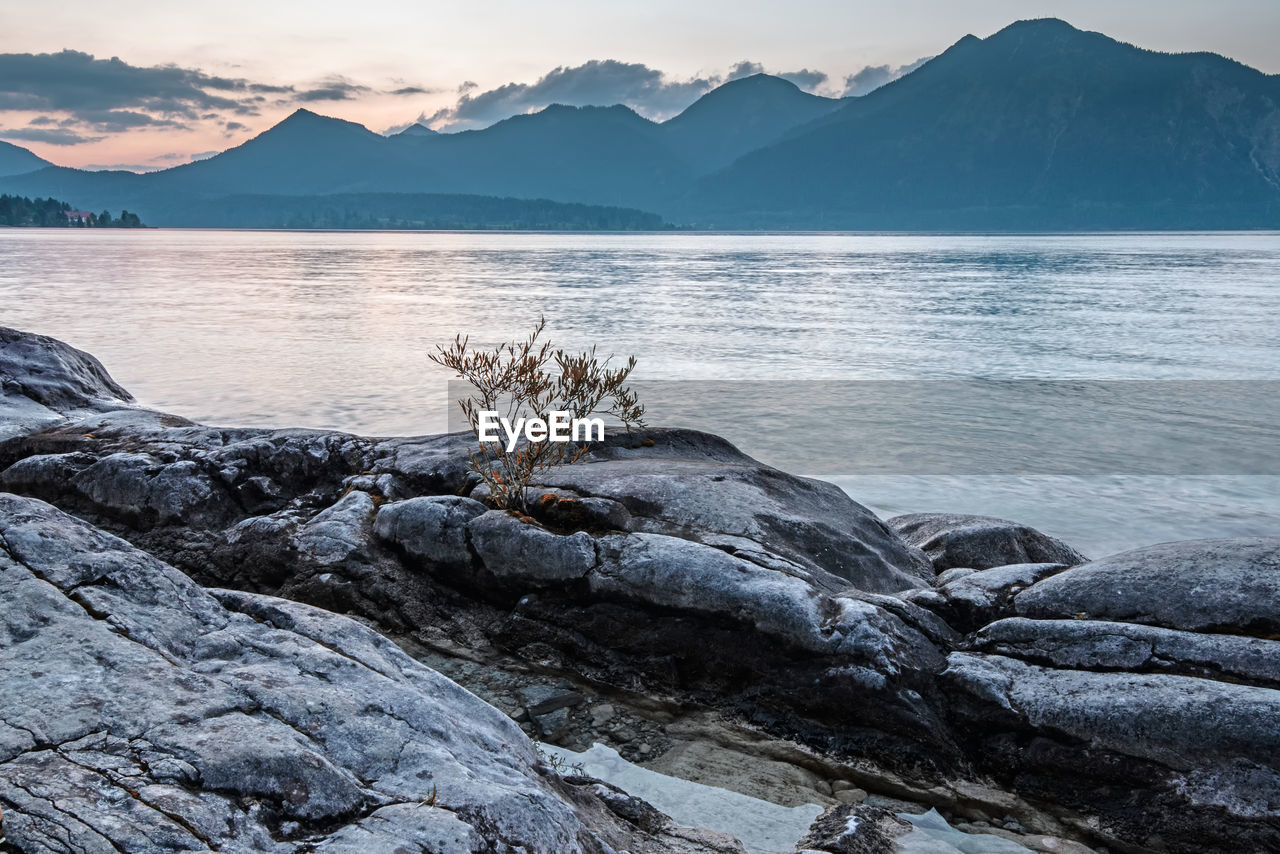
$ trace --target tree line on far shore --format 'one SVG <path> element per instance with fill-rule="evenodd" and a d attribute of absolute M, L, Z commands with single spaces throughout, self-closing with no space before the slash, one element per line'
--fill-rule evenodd
<path fill-rule="evenodd" d="M 2 194 L 0 198 L 0 227 L 90 227 L 135 228 L 144 227 L 137 214 L 122 210 L 119 217 L 113 217 L 107 209 L 97 213 L 76 211 L 66 202 L 50 198 L 29 198 L 21 196 Z"/>

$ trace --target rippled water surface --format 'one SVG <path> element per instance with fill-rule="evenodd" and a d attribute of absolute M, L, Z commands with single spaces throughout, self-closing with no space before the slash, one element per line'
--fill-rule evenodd
<path fill-rule="evenodd" d="M 121 232 L 0 230 L 0 324 L 54 335 L 97 355 L 118 380 L 149 405 L 211 423 L 330 427 L 371 434 L 431 433 L 446 426 L 446 376 L 425 358 L 432 346 L 462 332 L 485 344 L 522 333 L 541 313 L 557 344 L 637 354 L 643 380 L 897 380 L 967 378 L 1198 380 L 1280 380 L 1280 235 L 1272 233 L 1055 236 L 972 236 L 220 232 L 174 231 Z M 860 475 L 828 465 L 829 450 L 809 473 L 835 479 L 859 499 L 884 513 L 941 509 L 1002 514 L 1037 524 L 1096 552 L 1181 537 L 1280 532 L 1280 484 L 1275 476 L 1088 476 Z M 728 430 L 729 438 L 762 459 L 790 459 L 788 430 Z M 697 409 L 697 399 L 651 401 L 658 422 L 665 406 L 682 413 Z"/>

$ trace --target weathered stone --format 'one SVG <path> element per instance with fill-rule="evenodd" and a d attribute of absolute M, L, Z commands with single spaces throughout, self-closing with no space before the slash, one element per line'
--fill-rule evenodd
<path fill-rule="evenodd" d="M 567 708 L 559 708 L 543 714 L 530 716 L 542 740 L 552 743 L 558 742 L 568 730 L 569 713 Z"/>
<path fill-rule="evenodd" d="M 973 631 L 990 622 L 1012 614 L 1014 609 L 1013 600 L 1018 593 L 1041 580 L 1065 569 L 1062 564 L 1040 563 L 1036 564 L 1017 564 L 967 573 L 940 586 L 936 591 L 946 599 L 945 603 L 933 607 L 934 611 L 944 617 L 950 625 L 963 632 Z"/>
<path fill-rule="evenodd" d="M 71 413 L 126 406 L 133 400 L 131 395 L 111 379 L 97 358 L 53 338 L 0 327 L 0 442 L 63 421 Z"/>
<path fill-rule="evenodd" d="M 911 832 L 913 827 L 907 822 L 880 808 L 849 803 L 842 803 L 826 810 L 814 823 L 806 836 L 797 843 L 797 847 L 805 851 L 825 852 L 829 854 L 892 854 L 897 848 L 895 841 Z"/>
<path fill-rule="evenodd" d="M 294 542 L 300 554 L 313 563 L 326 566 L 353 560 L 368 550 L 376 507 L 370 495 L 360 491 L 351 491 L 335 504 L 319 513 L 299 529 L 294 538 Z"/>
<path fill-rule="evenodd" d="M 844 597 L 829 597 L 798 578 L 761 567 L 708 546 L 675 537 L 652 534 L 635 534 L 601 538 L 601 567 L 588 578 L 593 591 L 601 595 L 631 597 L 653 605 L 713 616 L 727 615 L 750 624 L 757 631 L 777 637 L 800 648 L 815 652 L 855 654 L 869 659 L 888 654 L 896 658 L 913 645 L 915 655 L 927 658 L 933 647 L 890 614 L 869 603 Z"/>
<path fill-rule="evenodd" d="M 543 715 L 564 708 L 580 705 L 585 699 L 582 694 L 575 691 L 548 685 L 529 685 L 516 690 L 526 711 L 531 716 Z"/>
<path fill-rule="evenodd" d="M 613 705 L 606 703 L 593 707 L 590 712 L 592 725 L 597 728 L 605 725 L 612 719 L 615 713 L 615 709 Z"/>
<path fill-rule="evenodd" d="M 940 587 L 966 576 L 971 575 L 979 570 L 968 567 L 953 567 L 938 574 L 935 580 L 935 586 Z"/>
<path fill-rule="evenodd" d="M 1049 563 L 1071 565 L 1082 563 L 1087 559 L 1067 544 L 1028 526 L 992 517 L 958 514 L 922 513 L 898 516 L 888 520 L 888 525 L 910 544 L 923 550 L 938 572 L 960 567 L 981 570 L 1010 564 Z"/>
<path fill-rule="evenodd" d="M 1280 845 L 1280 732 L 1273 724 L 1280 712 L 1280 691 L 1177 675 L 1096 672 L 1048 668 L 1002 656 L 952 652 L 944 678 L 956 689 L 951 711 L 972 740 L 975 758 L 992 774 L 1017 775 L 1023 787 L 1051 800 L 1088 805 L 1096 831 L 1140 845 L 1158 845 L 1179 852 L 1240 848 L 1263 851 Z M 1111 797 L 1109 786 L 1124 786 L 1125 798 Z M 1143 780 L 1141 787 L 1120 781 Z"/>
<path fill-rule="evenodd" d="M 374 530 L 377 536 L 392 543 L 414 559 L 432 565 L 451 568 L 461 568 L 470 565 L 473 559 L 468 546 L 466 529 L 469 521 L 488 511 L 484 505 L 471 499 L 457 496 L 426 496 L 387 504 L 378 509 Z"/>
<path fill-rule="evenodd" d="M 849 584 L 869 592 L 889 593 L 929 584 L 934 576 L 920 552 L 905 545 L 883 522 L 832 484 L 791 475 L 758 463 L 722 439 L 696 431 L 648 429 L 630 437 L 615 435 L 595 448 L 584 463 L 556 468 L 540 476 L 538 485 L 568 489 L 584 496 L 608 498 L 623 504 L 632 516 L 632 530 L 683 537 L 724 547 L 732 543 L 746 552 L 758 551 L 785 560 L 810 576 L 811 583 L 836 589 Z"/>
<path fill-rule="evenodd" d="M 284 600 L 231 591 L 204 591 L 175 569 L 39 501 L 0 494 L 0 789 L 7 842 L 21 851 L 128 851 L 132 854 L 179 850 L 240 852 L 393 851 L 410 839 L 463 851 L 490 851 L 496 842 L 529 852 L 629 850 L 651 852 L 724 851 L 724 846 L 702 846 L 662 822 L 652 832 L 628 823 L 584 787 L 570 787 L 547 774 L 533 746 L 506 717 L 354 621 Z"/>
<path fill-rule="evenodd" d="M 602 532 L 631 531 L 633 526 L 630 513 L 622 503 L 607 498 L 585 497 L 571 490 L 552 487 L 527 487 L 524 491 L 525 508 L 530 516 L 550 527 L 559 530 Z M 470 497 L 493 506 L 490 490 L 486 484 L 481 484 L 470 492 Z"/>
<path fill-rule="evenodd" d="M 467 527 L 473 548 L 487 571 L 496 577 L 528 583 L 567 581 L 583 578 L 596 564 L 596 550 L 593 538 L 584 532 L 562 535 L 549 531 L 534 523 L 525 521 L 506 511 L 494 510 L 472 519 Z"/>
<path fill-rule="evenodd" d="M 1269 637 L 1280 635 L 1280 537 L 1247 538 L 1174 542 L 1133 550 L 1086 564 L 1041 581 L 1018 595 L 1014 604 L 1019 615 L 1037 618 L 1070 618 L 1085 615 L 1088 619 L 1149 624 L 1182 630 L 1242 634 Z"/>
<path fill-rule="evenodd" d="M 967 645 L 970 650 L 1018 658 L 1026 662 L 1060 668 L 1188 675 L 1280 689 L 1280 641 L 1230 635 L 1193 633 L 1135 624 L 1086 620 L 1035 620 L 1011 617 L 992 623 L 977 633 Z"/>

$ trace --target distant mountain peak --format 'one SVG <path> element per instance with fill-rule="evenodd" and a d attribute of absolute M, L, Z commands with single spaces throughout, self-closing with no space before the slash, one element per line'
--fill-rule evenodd
<path fill-rule="evenodd" d="M 298 108 L 279 124 L 287 122 L 296 122 L 322 119 L 327 118 L 315 112 L 306 108 Z"/>
<path fill-rule="evenodd" d="M 670 144 L 699 172 L 705 173 L 727 165 L 746 152 L 775 142 L 792 130 L 830 113 L 841 105 L 841 100 L 809 94 L 787 79 L 760 73 L 736 79 L 709 91 L 678 115 L 664 122 L 662 126 Z"/>
<path fill-rule="evenodd" d="M 439 133 L 423 124 L 419 123 L 415 123 L 392 135 L 396 137 L 415 138 L 430 137 L 439 135 Z"/>
<path fill-rule="evenodd" d="M 717 88 L 723 89 L 729 87 L 739 88 L 756 87 L 772 87 L 782 89 L 800 89 L 796 84 L 784 78 L 762 72 L 757 73 L 733 79 Z"/>
<path fill-rule="evenodd" d="M 1050 17 L 1043 18 L 1025 19 L 1016 21 L 1003 28 L 1000 32 L 1020 30 L 1025 31 L 1056 32 L 1084 32 L 1066 21 L 1058 18 Z"/>
<path fill-rule="evenodd" d="M 546 113 L 581 114 L 612 114 L 619 115 L 626 114 L 639 115 L 632 108 L 624 104 L 600 105 L 569 105 L 561 103 L 552 103 L 539 112 Z"/>
<path fill-rule="evenodd" d="M 266 133 L 282 129 L 295 128 L 317 129 L 322 128 L 339 128 L 354 129 L 366 133 L 373 134 L 367 128 L 358 123 L 334 117 L 322 115 L 305 108 L 298 108 L 294 112 L 271 128 Z"/>
<path fill-rule="evenodd" d="M 722 110 L 754 107 L 761 108 L 779 106 L 783 104 L 828 104 L 834 107 L 837 103 L 836 99 L 831 99 L 805 92 L 792 82 L 783 78 L 763 73 L 757 73 L 727 82 L 706 93 L 677 116 L 667 121 L 668 125 L 677 126 L 698 120 L 704 116 L 708 118 Z"/>

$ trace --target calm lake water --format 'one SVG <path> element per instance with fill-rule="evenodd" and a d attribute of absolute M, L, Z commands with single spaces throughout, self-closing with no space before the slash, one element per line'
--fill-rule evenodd
<path fill-rule="evenodd" d="M 1252 381 L 1269 394 L 1280 373 L 1280 233 L 1053 236 L 358 233 L 167 231 L 124 232 L 0 230 L 0 324 L 52 335 L 93 353 L 145 404 L 214 424 L 327 427 L 380 435 L 438 432 L 448 424 L 447 377 L 425 355 L 461 331 L 482 345 L 520 335 L 542 314 L 555 344 L 638 356 L 637 379 L 654 383 L 650 423 L 712 427 L 758 458 L 834 481 L 883 515 L 932 509 L 1001 515 L 1041 527 L 1094 554 L 1183 537 L 1280 534 L 1280 481 L 1273 468 L 1188 469 L 1104 464 L 1072 470 L 978 471 L 842 468 L 839 439 L 808 458 L 796 448 L 821 445 L 822 434 L 797 436 L 794 423 L 734 419 L 783 384 L 798 401 L 812 388 L 815 409 L 829 418 L 832 383 L 849 383 L 845 407 L 854 412 L 871 379 L 883 390 L 927 380 L 1096 380 L 1185 381 Z M 912 426 L 946 445 L 954 428 L 933 420 L 928 399 L 913 403 Z M 1144 460 L 1159 459 L 1162 449 L 1147 441 Z M 1071 407 L 1039 418 L 1070 420 Z M 720 401 L 715 384 L 736 390 Z M 1170 459 L 1186 453 L 1170 441 Z"/>

